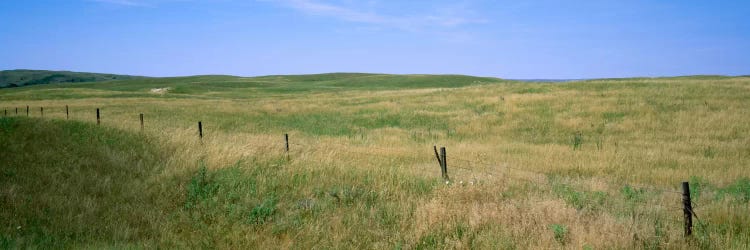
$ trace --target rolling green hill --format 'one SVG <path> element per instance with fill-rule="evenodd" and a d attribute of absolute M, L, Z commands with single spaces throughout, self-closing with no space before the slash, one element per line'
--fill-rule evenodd
<path fill-rule="evenodd" d="M 265 95 L 304 93 L 319 93 L 364 90 L 390 90 L 430 88 L 452 88 L 506 82 L 510 82 L 497 78 L 468 76 L 460 75 L 399 75 L 355 73 L 329 73 L 325 74 L 247 77 L 220 75 L 207 75 L 180 77 L 140 78 L 102 82 L 87 82 L 72 84 L 60 84 L 32 86 L 20 89 L 0 91 L 2 98 L 9 100 L 32 99 L 61 99 L 103 97 L 150 97 L 183 98 L 232 98 L 241 99 L 254 98 Z"/>
<path fill-rule="evenodd" d="M 81 72 L 59 71 L 33 70 L 6 70 L 4 71 L 0 71 L 0 88 L 15 87 L 44 84 L 59 83 L 95 82 L 140 78 L 144 78 L 139 76 L 119 75 L 111 74 L 89 73 Z"/>

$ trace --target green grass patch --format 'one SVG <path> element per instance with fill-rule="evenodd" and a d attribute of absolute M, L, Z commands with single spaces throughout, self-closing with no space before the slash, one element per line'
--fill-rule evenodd
<path fill-rule="evenodd" d="M 600 191 L 594 191 L 578 190 L 567 184 L 562 183 L 554 178 L 552 178 L 552 193 L 565 201 L 565 202 L 578 210 L 584 210 L 593 211 L 601 209 L 605 206 L 608 198 L 608 194 Z"/>
<path fill-rule="evenodd" d="M 610 123 L 622 121 L 626 115 L 626 113 L 624 112 L 606 112 L 602 114 L 602 118 L 607 122 Z"/>
<path fill-rule="evenodd" d="M 717 189 L 717 198 L 722 199 L 729 197 L 733 198 L 735 202 L 739 203 L 743 203 L 747 204 L 750 200 L 750 178 L 741 178 L 736 181 L 730 185 L 726 186 L 727 187 Z"/>
<path fill-rule="evenodd" d="M 568 237 L 569 232 L 567 227 L 565 225 L 559 224 L 551 224 L 549 227 L 552 232 L 553 232 L 553 236 L 556 241 L 562 245 L 566 245 L 569 240 Z"/>
<path fill-rule="evenodd" d="M 440 130 L 446 130 L 448 127 L 448 122 L 444 119 L 438 116 L 426 115 L 415 113 L 396 113 L 385 111 L 365 111 L 354 114 L 335 112 L 302 113 L 292 114 L 263 114 L 245 119 L 250 123 L 255 123 L 254 129 L 261 131 L 284 131 L 297 130 L 312 135 L 337 136 L 354 136 L 363 129 L 369 130 L 383 128 L 400 128 L 408 130 L 422 129 L 429 130 L 433 129 Z M 239 124 L 243 126 L 248 126 L 245 124 Z"/>
<path fill-rule="evenodd" d="M 155 194 L 145 183 L 163 167 L 163 152 L 146 137 L 117 130 L 80 122 L 70 122 L 23 118 L 0 118 L 0 168 L 4 172 L 0 182 L 0 187 L 13 189 L 1 195 L 4 202 L 0 202 L 0 216 L 4 221 L 0 233 L 4 245 L 13 248 L 26 248 L 30 247 L 53 248 L 81 247 L 91 244 L 124 244 L 141 241 L 146 242 L 160 233 L 156 226 L 161 219 Z"/>
<path fill-rule="evenodd" d="M 549 93 L 550 91 L 550 90 L 546 88 L 536 87 L 538 88 L 525 88 L 514 91 L 514 93 L 521 94 L 530 94 Z"/>

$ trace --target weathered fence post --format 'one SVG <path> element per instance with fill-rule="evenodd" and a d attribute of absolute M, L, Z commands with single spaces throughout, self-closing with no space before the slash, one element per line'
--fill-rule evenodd
<path fill-rule="evenodd" d="M 69 119 L 69 109 L 68 105 L 65 106 L 66 116 L 66 120 Z"/>
<path fill-rule="evenodd" d="M 289 161 L 290 161 L 289 148 L 289 137 L 288 133 L 286 133 L 284 134 L 285 146 L 285 150 L 286 160 Z"/>
<path fill-rule="evenodd" d="M 18 113 L 18 109 L 19 108 L 15 107 L 15 114 L 17 117 Z"/>
<path fill-rule="evenodd" d="M 199 137 L 201 140 L 202 142 L 203 134 L 202 123 L 200 120 L 198 123 Z"/>
<path fill-rule="evenodd" d="M 449 178 L 447 172 L 446 156 L 446 152 L 445 147 L 441 147 L 440 152 L 439 154 L 436 145 L 434 145 L 433 148 L 435 155 L 436 158 L 439 164 L 441 170 L 441 174 L 442 178 L 446 181 L 449 181 Z"/>
<path fill-rule="evenodd" d="M 4 116 L 7 117 L 7 109 L 4 109 Z"/>
<path fill-rule="evenodd" d="M 288 133 L 286 133 L 284 134 L 285 142 L 285 151 L 288 155 L 289 151 L 289 137 Z"/>
<path fill-rule="evenodd" d="M 27 104 L 26 109 L 26 115 L 29 116 L 29 107 Z"/>
<path fill-rule="evenodd" d="M 692 221 L 693 213 L 690 194 L 689 182 L 683 182 L 682 185 L 683 193 L 683 197 L 682 202 L 683 200 L 684 226 L 684 232 L 686 238 L 692 235 Z"/>
<path fill-rule="evenodd" d="M 447 169 L 447 160 L 446 162 L 447 156 L 445 147 L 441 147 L 440 152 L 442 176 L 445 181 L 449 181 L 449 179 Z"/>
<path fill-rule="evenodd" d="M 142 113 L 139 114 L 140 124 L 141 130 L 144 130 L 144 114 Z"/>
<path fill-rule="evenodd" d="M 96 110 L 96 117 L 97 125 L 100 125 L 100 110 L 98 107 Z"/>
<path fill-rule="evenodd" d="M 43 107 L 40 107 L 40 116 L 43 117 Z"/>

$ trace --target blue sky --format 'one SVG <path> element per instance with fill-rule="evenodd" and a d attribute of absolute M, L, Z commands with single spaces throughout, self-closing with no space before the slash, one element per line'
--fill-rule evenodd
<path fill-rule="evenodd" d="M 210 74 L 254 75 L 344 72 L 461 74 L 512 78 L 547 78 L 552 79 L 709 74 L 738 75 L 750 74 L 750 1 L 695 1 L 691 0 L 631 1 L 594 0 L 586 1 L 505 1 L 471 0 L 456 1 L 316 0 L 9 0 L 0 2 L 0 69 L 49 69 L 159 76 Z"/>

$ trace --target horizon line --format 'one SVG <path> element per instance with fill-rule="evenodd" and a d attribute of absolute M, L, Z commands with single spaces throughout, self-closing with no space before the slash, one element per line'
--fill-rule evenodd
<path fill-rule="evenodd" d="M 176 78 L 187 77 L 210 76 L 227 76 L 249 78 L 257 77 L 280 76 L 320 75 L 327 74 L 360 74 L 383 75 L 433 75 L 437 76 L 444 75 L 457 75 L 477 77 L 497 78 L 503 80 L 528 81 L 579 81 L 603 79 L 619 79 L 642 78 L 664 78 L 687 77 L 709 76 L 722 77 L 750 77 L 750 74 L 727 75 L 721 74 L 699 74 L 677 75 L 642 76 L 627 76 L 605 77 L 586 77 L 564 78 L 550 77 L 551 78 L 540 77 L 518 78 L 514 77 L 506 78 L 499 76 L 489 76 L 454 73 L 393 73 L 371 72 L 348 72 L 340 71 L 312 73 L 300 73 L 296 74 L 292 73 L 251 75 L 217 74 L 210 73 L 206 74 L 178 75 L 163 75 L 161 76 L 103 72 L 83 71 L 78 71 L 63 69 L 28 69 L 19 68 L 15 69 L 0 69 L 0 72 L 7 71 L 39 71 L 62 72 L 81 73 L 104 74 L 154 78 Z"/>

